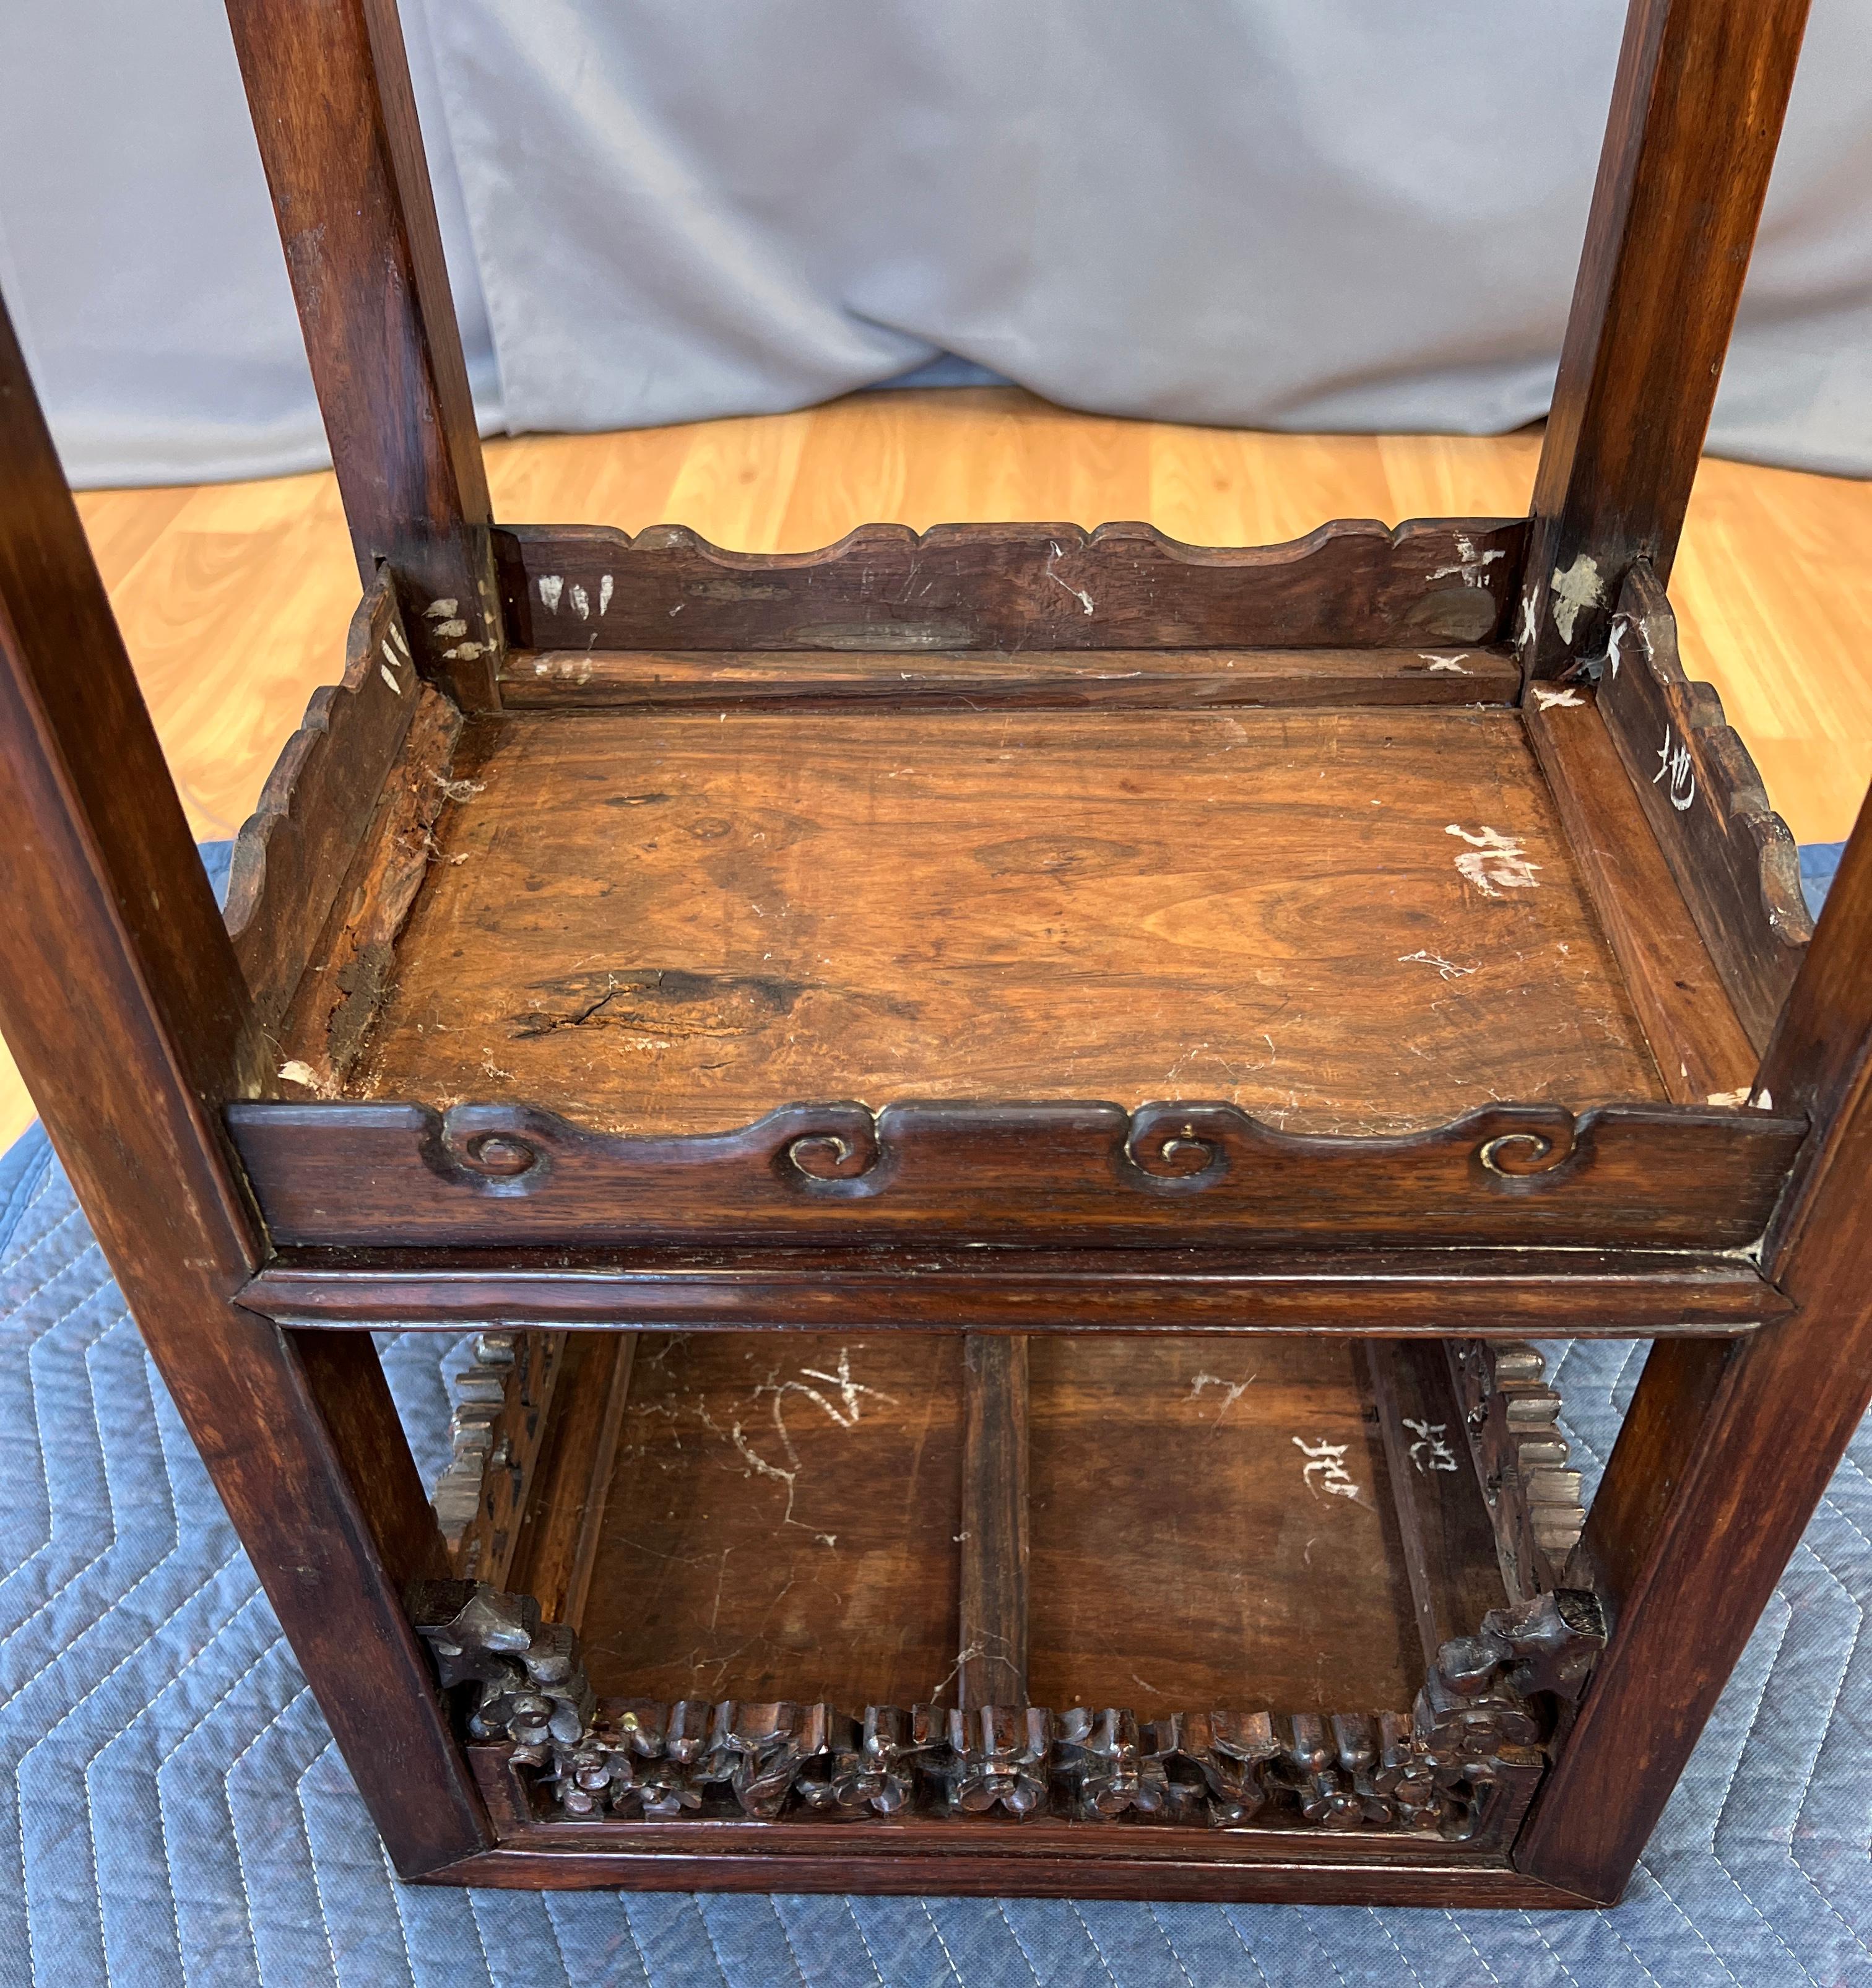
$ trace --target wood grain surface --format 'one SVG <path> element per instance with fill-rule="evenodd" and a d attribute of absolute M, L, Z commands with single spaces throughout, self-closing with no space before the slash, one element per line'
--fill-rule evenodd
<path fill-rule="evenodd" d="M 497 518 L 580 519 L 630 531 L 674 519 L 721 544 L 750 550 L 805 550 L 831 543 L 867 519 L 895 520 L 921 529 L 953 519 L 1144 519 L 1191 543 L 1270 544 L 1303 535 L 1329 517 L 1511 514 L 1526 509 L 1540 440 L 1530 431 L 1495 438 L 1282 435 L 1111 419 L 1061 410 L 1012 388 L 862 394 L 807 411 L 616 434 L 528 438 L 490 445 L 488 470 Z M 329 474 L 239 484 L 83 492 L 79 508 L 193 829 L 201 838 L 235 833 L 318 685 L 337 681 L 358 587 L 356 564 Z M 1841 840 L 1849 830 L 1872 767 L 1872 484 L 1706 458 L 1696 482 L 1671 585 L 1687 671 L 1713 681 L 1799 840 Z M 9 1062 L 0 1060 L 0 1141 L 24 1128 L 32 1106 Z"/>
<path fill-rule="evenodd" d="M 1458 711 L 874 714 L 845 718 L 648 713 L 519 714 L 466 732 L 454 766 L 465 795 L 438 826 L 444 852 L 406 927 L 377 1033 L 346 1092 L 400 1101 L 526 1101 L 595 1128 L 644 1132 L 725 1130 L 791 1100 L 952 1097 L 1222 1100 L 1296 1129 L 1367 1131 L 1438 1121 L 1501 1097 L 1569 1104 L 1658 1096 L 1657 1080 L 1565 848 L 1551 800 L 1512 713 Z"/>

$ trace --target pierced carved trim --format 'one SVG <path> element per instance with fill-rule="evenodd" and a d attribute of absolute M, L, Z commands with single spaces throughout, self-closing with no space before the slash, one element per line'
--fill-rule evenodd
<path fill-rule="evenodd" d="M 752 1819 L 992 1818 L 1221 1827 L 1251 1826 L 1410 1832 L 1448 1841 L 1505 1841 L 1519 1822 L 1545 1766 L 1556 1700 L 1576 1701 L 1605 1635 L 1597 1602 L 1585 1593 L 1549 1594 L 1485 1618 L 1479 1634 L 1444 1644 L 1410 1715 L 1191 1712 L 1147 1721 L 1121 1708 L 873 1706 L 853 1715 L 825 1704 L 594 1700 L 569 1629 L 542 1623 L 536 1602 L 476 1582 L 427 1584 L 411 1598 L 417 1632 L 433 1652 L 441 1688 L 456 1695 L 469 1740 L 498 1746 L 529 1791 L 536 1819 L 572 1823 L 735 1816 Z"/>
<path fill-rule="evenodd" d="M 1543 1357 L 1535 1347 L 1521 1342 L 1445 1341 L 1472 1457 L 1495 1528 L 1501 1570 L 1511 1598 L 1519 1602 L 1556 1587 L 1584 1525 L 1581 1474 L 1570 1466 L 1567 1443 L 1557 1425 L 1562 1399 L 1546 1378 Z"/>
<path fill-rule="evenodd" d="M 566 1339 L 564 1333 L 495 1330 L 477 1336 L 475 1361 L 461 1374 L 451 1422 L 452 1457 L 438 1482 L 432 1503 L 454 1567 L 459 1576 L 498 1587 L 507 1579 L 533 1472 L 540 1452 Z"/>

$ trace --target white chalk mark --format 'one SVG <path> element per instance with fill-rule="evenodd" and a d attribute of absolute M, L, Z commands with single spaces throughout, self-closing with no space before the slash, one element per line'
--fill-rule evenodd
<path fill-rule="evenodd" d="M 473 661 L 483 654 L 485 645 L 475 642 L 467 642 L 444 651 L 444 660 Z"/>
<path fill-rule="evenodd" d="M 1459 656 L 1447 656 L 1423 653 L 1422 659 L 1428 663 L 1431 672 L 1443 672 L 1467 675 L 1472 673 L 1467 670 Z"/>
<path fill-rule="evenodd" d="M 433 632 L 438 640 L 454 641 L 467 634 L 468 624 L 465 619 L 454 618 L 438 621 Z"/>
<path fill-rule="evenodd" d="M 1678 742 L 1671 728 L 1667 725 L 1659 754 L 1660 766 L 1651 783 L 1657 785 L 1669 776 L 1668 797 L 1673 807 L 1680 812 L 1687 811 L 1695 801 L 1696 789 L 1695 768 L 1687 744 Z"/>
<path fill-rule="evenodd" d="M 1409 1454 L 1412 1464 L 1419 1474 L 1428 1474 L 1433 1471 L 1455 1472 L 1458 1469 L 1457 1460 L 1447 1441 L 1448 1424 L 1431 1424 L 1407 1417 L 1402 1418 L 1403 1426 L 1419 1439 L 1411 1445 Z"/>
<path fill-rule="evenodd" d="M 1296 1436 L 1290 1439 L 1309 1460 L 1303 1466 L 1303 1481 L 1316 1493 L 1357 1499 L 1360 1489 L 1345 1469 L 1344 1459 L 1350 1444 L 1333 1444 L 1322 1441 L 1311 1444 Z M 1319 1472 L 1317 1483 L 1313 1473 Z"/>
<path fill-rule="evenodd" d="M 279 1074 L 283 1080 L 308 1088 L 318 1089 L 319 1080 L 316 1072 L 304 1061 L 295 1059 L 283 1062 L 279 1067 Z"/>
<path fill-rule="evenodd" d="M 1089 590 L 1073 587 L 1053 570 L 1054 564 L 1063 556 L 1061 549 L 1057 543 L 1049 541 L 1049 556 L 1046 566 L 1046 575 L 1078 602 L 1083 614 L 1090 617 L 1095 612 L 1095 604 Z"/>
<path fill-rule="evenodd" d="M 1452 823 L 1446 827 L 1446 833 L 1472 845 L 1455 859 L 1460 874 L 1488 895 L 1499 898 L 1505 888 L 1538 888 L 1533 873 L 1543 867 L 1529 860 L 1519 839 L 1508 837 L 1484 824 L 1478 833 L 1472 833 Z"/>
<path fill-rule="evenodd" d="M 1745 1107 L 1750 1094 L 1746 1087 L 1710 1094 L 1705 1100 L 1709 1106 L 1720 1108 L 1739 1109 Z"/>
<path fill-rule="evenodd" d="M 550 612 L 557 612 L 563 594 L 564 584 L 563 576 L 556 575 L 542 575 L 536 582 L 536 588 L 542 605 Z"/>
<path fill-rule="evenodd" d="M 406 664 L 412 660 L 410 650 L 399 623 L 394 621 L 389 624 L 388 633 L 389 637 Z"/>
<path fill-rule="evenodd" d="M 589 620 L 590 613 L 590 604 L 589 594 L 582 584 L 573 583 L 570 590 L 573 610 L 581 621 Z"/>
<path fill-rule="evenodd" d="M 1555 568 L 1551 577 L 1549 594 L 1555 624 L 1563 639 L 1570 644 L 1580 614 L 1586 609 L 1603 604 L 1604 587 L 1595 559 L 1583 551 L 1564 572 Z"/>
<path fill-rule="evenodd" d="M 1222 1390 L 1223 1398 L 1215 1419 L 1218 1424 L 1228 1409 L 1241 1398 L 1257 1377 L 1254 1373 L 1238 1382 L 1203 1371 L 1193 1377 L 1188 1401 L 1198 1401 L 1207 1388 L 1213 1387 Z"/>
<path fill-rule="evenodd" d="M 1427 950 L 1421 950 L 1409 955 L 1399 956 L 1398 963 L 1423 963 L 1435 968 L 1442 979 L 1446 981 L 1468 976 L 1479 970 L 1479 962 L 1463 965 Z"/>
<path fill-rule="evenodd" d="M 434 620 L 447 620 L 456 615 L 459 604 L 458 599 L 449 597 L 434 600 L 424 611 L 425 618 Z"/>
<path fill-rule="evenodd" d="M 599 595 L 598 611 L 600 617 L 607 612 L 614 591 L 613 576 L 607 573 L 601 576 Z"/>
<path fill-rule="evenodd" d="M 786 1421 L 786 1398 L 796 1393 L 805 1395 L 841 1429 L 854 1428 L 862 1419 L 863 1396 L 894 1406 L 895 1398 L 852 1379 L 849 1350 L 841 1347 L 834 1373 L 802 1368 L 806 1380 L 767 1381 L 755 1388 L 753 1398 L 771 1398 L 770 1417 L 784 1463 L 776 1465 L 754 1449 L 738 1420 L 730 1424 L 729 1437 L 738 1454 L 759 1474 L 788 1486 L 783 1523 L 800 1523 L 793 1516 L 801 1461 Z M 815 1537 L 830 1547 L 836 1546 L 836 1535 L 815 1532 Z M 838 1400 L 807 1382 L 819 1381 L 836 1391 Z M 704 1415 L 705 1426 L 715 1427 Z"/>
<path fill-rule="evenodd" d="M 1556 708 L 1580 708 L 1586 702 L 1576 690 L 1570 687 L 1557 689 L 1536 684 L 1532 688 L 1538 708 L 1543 710 Z"/>
<path fill-rule="evenodd" d="M 394 672 L 400 666 L 400 660 L 387 641 L 380 644 L 380 652 L 394 681 Z"/>
<path fill-rule="evenodd" d="M 380 664 L 380 675 L 394 694 L 400 695 L 402 692 L 402 686 L 397 678 L 389 668 Z"/>
<path fill-rule="evenodd" d="M 1614 618 L 1609 637 L 1607 660 L 1609 678 L 1615 682 L 1620 673 L 1623 642 L 1630 627 L 1629 618 L 1622 615 Z"/>

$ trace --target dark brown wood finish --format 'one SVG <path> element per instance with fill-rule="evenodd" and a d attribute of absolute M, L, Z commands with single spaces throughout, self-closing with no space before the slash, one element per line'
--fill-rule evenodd
<path fill-rule="evenodd" d="M 360 568 L 367 586 L 384 561 L 393 573 L 423 674 L 448 684 L 465 707 L 484 709 L 497 702 L 492 682 L 504 641 L 489 536 L 492 512 L 395 0 L 228 0 L 228 11 Z"/>
<path fill-rule="evenodd" d="M 821 1838 L 809 1837 L 799 1848 L 779 1851 L 764 1841 L 752 1852 L 722 1849 L 717 1837 L 678 1848 L 661 1824 L 650 1824 L 628 1851 L 541 1846 L 496 1848 L 466 1859 L 427 1880 L 450 1885 L 529 1890 L 580 1888 L 986 1896 L 1136 1898 L 1211 1902 L 1424 1905 L 1441 1909 L 1580 1909 L 1597 1902 L 1512 1868 L 1502 1860 L 1460 1861 L 1443 1855 L 1406 1863 L 1387 1839 L 1383 1858 L 1360 1854 L 1336 1838 L 1308 1853 L 1282 1842 L 1253 1857 L 1218 1855 L 1214 1840 L 1205 1839 L 1195 1850 L 1154 1858 L 1135 1853 L 1128 1839 L 1102 1854 L 1069 1854 L 1027 1827 L 1019 1833 L 1025 1854 L 1008 1843 L 1005 1828 L 977 1853 L 948 1843 L 904 1854 L 854 1857 L 845 1848 L 828 1858 Z"/>
<path fill-rule="evenodd" d="M 1592 691 L 1579 686 L 1558 691 L 1535 685 L 1526 713 L 1528 732 L 1553 789 L 1567 838 L 1613 951 L 1668 1095 L 1678 1103 L 1742 1104 L 1749 1095 L 1758 1058 L 1664 857 L 1647 823 Z"/>
<path fill-rule="evenodd" d="M 919 652 L 624 651 L 580 649 L 510 652 L 499 685 L 506 708 L 762 709 L 813 710 L 1104 707 L 1164 708 L 1276 705 L 1311 708 L 1508 704 L 1519 695 L 1521 673 L 1507 651 L 1460 646 L 1392 649 L 1168 649 Z"/>
<path fill-rule="evenodd" d="M 1567 1445 L 1557 1425 L 1561 1399 L 1546 1374 L 1544 1357 L 1536 1347 L 1510 1342 L 1448 1340 L 1443 1345 L 1471 1457 L 1494 1530 L 1501 1574 L 1510 1601 L 1517 1603 L 1559 1585 L 1559 1573 L 1580 1540 L 1583 1523 L 1581 1473 L 1570 1467 Z"/>
<path fill-rule="evenodd" d="M 1765 1049 L 1812 933 L 1812 920 L 1803 895 L 1797 847 L 1785 823 L 1772 809 L 1746 746 L 1725 720 L 1721 700 L 1711 686 L 1687 679 L 1678 659 L 1675 620 L 1664 590 L 1646 562 L 1636 563 L 1620 593 L 1597 704 L 1678 889 L 1756 1050 Z"/>
<path fill-rule="evenodd" d="M 964 1341 L 961 1523 L 958 1541 L 960 1577 L 957 1702 L 963 1708 L 1025 1706 L 1029 1701 L 1029 1356 L 1024 1336 L 968 1334 Z"/>
<path fill-rule="evenodd" d="M 440 1547 L 426 1506 L 410 1496 L 414 1472 L 371 1452 L 394 1427 L 370 1342 L 315 1354 L 309 1371 L 289 1337 L 231 1302 L 263 1252 L 218 1120 L 220 1104 L 258 1082 L 245 992 L 8 322 L 0 312 L 0 809 L 10 827 L 0 847 L 6 916 L 0 999 L 5 1034 L 119 1283 L 399 1867 L 414 1875 L 469 1853 L 487 1839 L 480 1805 L 448 1733 L 399 1599 L 398 1577 Z"/>
<path fill-rule="evenodd" d="M 449 779 L 450 759 L 463 721 L 449 696 L 425 684 L 417 689 L 404 736 L 367 822 L 350 841 L 350 861 L 315 938 L 306 948 L 306 963 L 282 1018 L 268 1040 L 279 1060 L 268 1093 L 289 1097 L 339 1095 L 373 1023 L 394 962 L 396 943 L 436 857 L 436 825 L 452 797 L 465 790 Z"/>
<path fill-rule="evenodd" d="M 1617 1337 L 1742 1334 L 1792 1310 L 1789 1300 L 1739 1255 L 1590 1249 L 1324 1250 L 1309 1255 L 1268 1250 L 948 1250 L 923 1249 L 401 1253 L 287 1251 L 242 1288 L 241 1302 L 286 1324 L 461 1329 L 488 1316 L 598 1329 L 630 1323 L 687 1329 L 916 1327 L 928 1330 L 1330 1332 L 1379 1337 L 1451 1333 L 1522 1338 L 1532 1331 Z"/>
<path fill-rule="evenodd" d="M 1289 545 L 1250 549 L 1185 546 L 1144 524 L 976 524 L 939 526 L 921 535 L 901 525 L 867 524 L 833 546 L 806 554 L 753 555 L 718 549 L 681 526 L 657 526 L 635 536 L 595 526 L 517 526 L 495 534 L 505 611 L 515 646 L 526 651 L 818 650 L 903 653 L 1179 648 L 1465 647 L 1502 640 L 1519 580 L 1524 520 L 1413 520 L 1392 529 L 1371 520 L 1337 520 Z"/>
<path fill-rule="evenodd" d="M 411 1596 L 417 1627 L 478 1740 L 475 1767 L 502 1837 L 627 1847 L 652 1827 L 713 1823 L 724 1843 L 751 1832 L 782 1851 L 800 1827 L 857 1831 L 858 1853 L 901 1852 L 955 1837 L 958 1849 L 981 1847 L 980 1824 L 1026 1821 L 1062 1850 L 1097 1857 L 1101 1837 L 1127 1838 L 1147 1854 L 1196 1831 L 1227 1830 L 1238 1854 L 1255 1840 L 1291 1845 L 1309 1830 L 1389 1841 L 1403 1861 L 1453 1845 L 1482 1861 L 1511 1841 L 1544 1766 L 1544 1749 L 1565 1706 L 1576 1701 L 1605 1638 L 1592 1597 L 1572 1592 L 1485 1614 L 1475 1634 L 1450 1640 L 1437 1652 L 1409 1715 L 1197 1710 L 1145 1719 L 1128 1708 L 867 1706 L 860 1715 L 830 1703 L 596 1699 L 574 1632 L 542 1621 L 532 1600 L 470 1582 L 427 1583 Z"/>
<path fill-rule="evenodd" d="M 1761 1070 L 1761 1084 L 1813 1115 L 1816 1126 L 1769 1241 L 1766 1266 L 1802 1310 L 1745 1344 L 1654 1347 L 1599 1491 L 1570 1578 L 1594 1581 L 1614 1618 L 1614 1635 L 1566 1750 L 1517 1848 L 1517 1861 L 1556 1881 L 1605 1899 L 1620 1892 L 1854 1429 L 1872 1401 L 1872 1228 L 1865 1221 L 1866 1184 L 1872 1172 L 1872 803 L 1858 823 Z"/>
<path fill-rule="evenodd" d="M 1370 1341 L 1365 1349 L 1404 1559 L 1424 1662 L 1433 1664 L 1443 1643 L 1468 1633 L 1485 1614 L 1509 1600 L 1495 1564 L 1494 1530 L 1465 1439 L 1462 1409 L 1454 1393 L 1441 1344 L 1429 1341 Z"/>
<path fill-rule="evenodd" d="M 736 1132 L 661 1139 L 586 1133 L 549 1114 L 503 1106 L 457 1106 L 442 1117 L 416 1106 L 237 1104 L 228 1121 L 275 1240 L 296 1246 L 603 1245 L 607 1242 L 904 1242 L 1343 1249 L 1397 1244 L 1560 1246 L 1715 1250 L 1750 1246 L 1763 1233 L 1806 1126 L 1803 1118 L 1675 1105 L 1486 1107 L 1423 1132 L 1367 1138 L 1282 1132 L 1224 1104 L 969 1104 L 918 1101 L 871 1114 L 859 1104 L 790 1106 Z"/>
<path fill-rule="evenodd" d="M 576 1623 L 583 1621 L 617 1457 L 621 1425 L 628 1398 L 638 1336 L 632 1332 L 569 1334 L 552 1422 L 514 1557 L 513 1585 L 537 1599 L 547 1620 Z"/>
<path fill-rule="evenodd" d="M 380 574 L 369 587 L 350 625 L 343 681 L 314 691 L 304 722 L 285 747 L 235 844 L 229 875 L 225 919 L 252 1000 L 256 1026 L 269 1037 L 277 1033 L 372 820 L 411 725 L 420 687 L 393 586 Z"/>
<path fill-rule="evenodd" d="M 1533 495 L 1532 529 L 1516 632 L 1524 663 L 1536 678 L 1555 678 L 1605 647 L 1611 610 L 1632 561 L 1642 558 L 1668 580 L 1746 270 L 1804 28 L 1808 0 L 1631 0 L 1581 262 Z"/>

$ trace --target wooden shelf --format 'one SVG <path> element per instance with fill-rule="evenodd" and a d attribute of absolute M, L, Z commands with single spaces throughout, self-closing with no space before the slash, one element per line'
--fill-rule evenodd
<path fill-rule="evenodd" d="M 400 939 L 379 1017 L 343 1094 L 432 1104 L 509 1100 L 556 1111 L 592 1130 L 639 1133 L 719 1132 L 797 1100 L 961 1098 L 1225 1100 L 1296 1130 L 1376 1132 L 1435 1122 L 1502 1097 L 1583 1104 L 1664 1094 L 1516 712 L 1462 708 L 820 714 L 556 711 L 471 722 L 455 756 L 436 855 Z"/>

